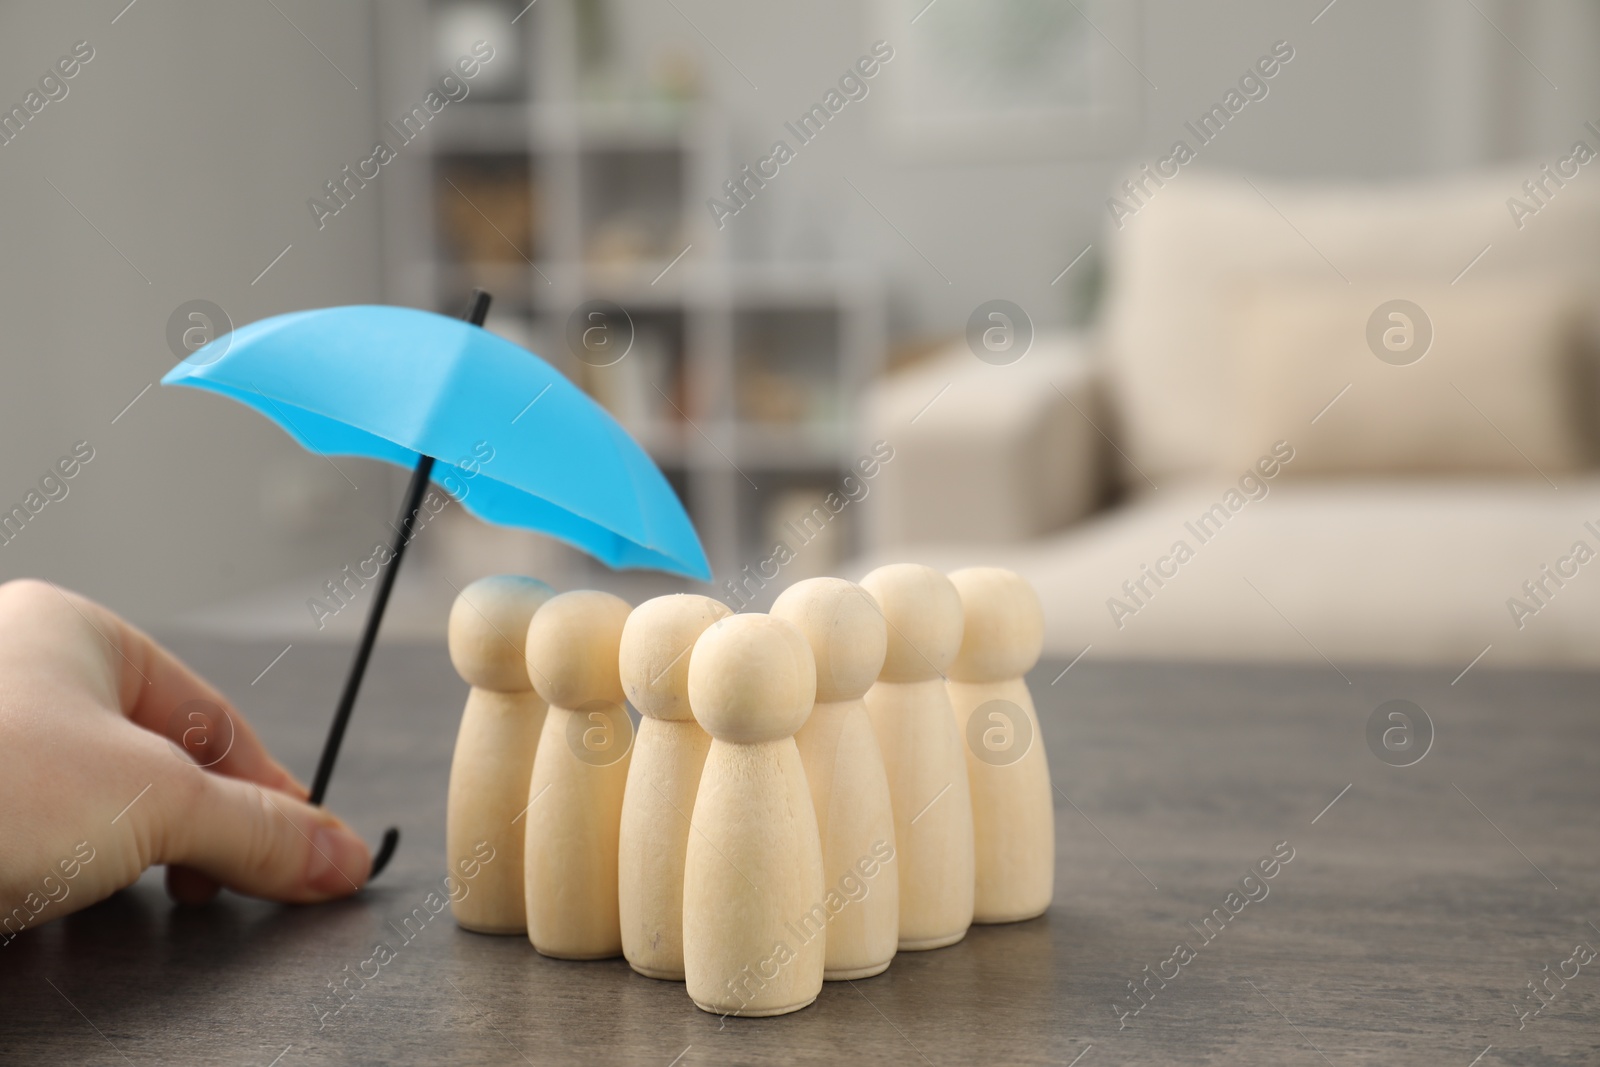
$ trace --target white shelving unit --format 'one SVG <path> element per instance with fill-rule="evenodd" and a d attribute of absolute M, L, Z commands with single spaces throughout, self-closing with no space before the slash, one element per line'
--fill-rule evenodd
<path fill-rule="evenodd" d="M 541 0 L 531 7 L 480 0 L 388 0 L 377 8 L 381 114 L 400 113 L 446 73 L 435 35 L 441 16 L 460 17 L 465 6 L 502 36 L 488 38 L 522 68 L 520 92 L 491 100 L 476 91 L 443 110 L 384 173 L 385 300 L 455 314 L 475 284 L 496 298 L 490 326 L 516 336 L 611 408 L 657 461 L 686 502 L 720 583 L 770 554 L 782 507 L 812 488 L 819 503 L 854 462 L 862 447 L 854 432 L 856 399 L 881 366 L 885 342 L 883 286 L 873 271 L 837 263 L 795 265 L 734 260 L 704 203 L 732 172 L 728 128 L 714 110 L 698 100 L 588 100 L 580 91 L 577 38 L 583 0 Z M 622 306 L 636 326 L 635 350 L 613 367 L 590 367 L 568 349 L 565 324 L 575 308 L 597 298 Z M 490 222 L 503 247 L 479 232 L 474 249 L 491 248 L 493 261 L 462 259 L 450 219 Z M 525 173 L 527 205 L 502 194 Z M 474 170 L 499 179 L 461 185 Z M 482 187 L 495 192 L 488 203 L 474 193 Z"/>

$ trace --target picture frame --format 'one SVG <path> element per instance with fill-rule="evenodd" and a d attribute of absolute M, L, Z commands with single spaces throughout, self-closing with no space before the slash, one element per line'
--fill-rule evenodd
<path fill-rule="evenodd" d="M 1140 69 L 1141 5 L 1135 0 L 878 0 L 879 35 L 895 49 L 895 59 L 882 85 L 889 141 L 896 154 L 922 160 L 978 161 L 1008 159 L 1101 157 L 1131 147 L 1137 138 L 1145 87 L 1154 85 Z"/>

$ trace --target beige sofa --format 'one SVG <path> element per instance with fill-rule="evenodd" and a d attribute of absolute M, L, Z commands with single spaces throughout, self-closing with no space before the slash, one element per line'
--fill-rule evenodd
<path fill-rule="evenodd" d="M 1600 515 L 1593 316 L 1600 290 L 1600 178 L 1585 167 L 1559 185 L 1537 163 L 1493 173 L 1382 186 L 1310 187 L 1187 171 L 1156 191 L 1105 242 L 1108 289 L 1098 328 L 1084 335 L 1041 335 L 1023 360 L 999 367 L 977 360 L 963 343 L 879 384 L 868 405 L 868 432 L 895 445 L 867 509 L 867 552 L 858 567 L 907 558 L 946 568 L 987 561 L 1016 568 L 1035 582 L 1046 604 L 1048 652 L 1070 659 L 1092 645 L 1094 656 L 1302 660 L 1344 667 L 1377 662 L 1434 663 L 1453 678 L 1471 663 L 1600 665 Z"/>

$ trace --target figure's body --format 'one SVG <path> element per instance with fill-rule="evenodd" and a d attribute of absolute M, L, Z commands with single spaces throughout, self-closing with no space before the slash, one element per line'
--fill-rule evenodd
<path fill-rule="evenodd" d="M 450 657 L 460 676 L 471 685 L 458 732 L 452 762 L 447 805 L 447 870 L 458 879 L 484 859 L 480 843 L 490 846 L 492 859 L 482 866 L 471 892 L 452 902 L 453 915 L 463 928 L 488 934 L 520 934 L 526 930 L 524 891 L 524 834 L 518 816 L 527 802 L 527 788 L 547 707 L 529 681 L 523 650 L 531 617 L 555 592 L 546 584 L 530 578 L 506 575 L 481 579 L 462 590 L 451 610 L 448 628 Z"/>
<path fill-rule="evenodd" d="M 898 868 L 894 859 L 894 819 L 885 765 L 862 698 L 879 674 L 887 651 L 887 629 L 880 609 L 864 589 L 840 578 L 815 578 L 795 584 L 777 598 L 770 613 L 796 624 L 810 645 L 817 665 L 816 705 L 795 737 L 817 816 L 830 913 L 825 949 L 825 980 L 867 978 L 885 971 L 897 950 L 899 922 Z"/>
<path fill-rule="evenodd" d="M 526 642 L 527 673 L 549 706 L 530 777 L 526 823 L 526 911 L 529 940 L 541 954 L 567 959 L 598 959 L 622 953 L 618 905 L 618 833 L 632 737 L 618 674 L 618 644 L 630 608 L 624 600 L 601 591 L 574 591 L 550 599 L 531 620 Z"/>
<path fill-rule="evenodd" d="M 866 693 L 865 702 L 884 759 L 894 814 L 900 894 L 900 950 L 934 949 L 961 941 L 972 921 L 974 894 L 973 818 L 965 756 L 943 675 L 960 648 L 963 626 L 959 594 L 946 576 L 921 565 L 895 564 L 872 571 L 861 583 L 882 609 L 888 628 L 888 651 L 878 682 Z"/>
<path fill-rule="evenodd" d="M 1023 675 L 1039 661 L 1043 639 L 1043 610 L 1036 593 L 1018 574 L 997 568 L 969 568 L 949 575 L 961 596 L 966 624 L 960 652 L 948 670 L 948 687 L 959 731 L 967 742 L 967 765 L 972 795 L 975 843 L 975 923 L 1004 923 L 1034 918 L 1048 909 L 1053 893 L 1055 838 L 1050 774 L 1036 710 Z"/>
<path fill-rule="evenodd" d="M 699 785 L 686 857 L 684 896 L 684 958 L 687 990 L 698 1007 L 713 1013 L 763 1017 L 796 1011 L 816 1000 L 823 978 L 826 920 L 820 839 L 805 774 L 793 736 L 809 714 L 815 697 L 815 668 L 810 647 L 795 626 L 767 615 L 739 614 L 711 626 L 695 644 L 687 689 L 694 715 L 713 739 Z"/>
<path fill-rule="evenodd" d="M 634 609 L 623 630 L 619 655 L 622 686 L 641 719 L 630 762 L 620 824 L 619 849 L 619 906 L 623 954 L 636 972 L 653 978 L 683 981 L 683 877 L 694 802 L 711 738 L 692 717 L 686 688 L 693 646 L 705 629 L 731 613 L 721 602 L 702 596 L 680 594 L 655 598 Z"/>

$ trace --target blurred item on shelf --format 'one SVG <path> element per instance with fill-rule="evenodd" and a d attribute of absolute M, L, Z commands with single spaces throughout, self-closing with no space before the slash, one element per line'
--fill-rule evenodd
<path fill-rule="evenodd" d="M 790 489 L 780 492 L 764 511 L 762 526 L 766 537 L 765 544 L 756 547 L 769 553 L 780 542 L 787 546 L 793 558 L 784 567 L 783 585 L 787 586 L 805 579 L 835 574 L 845 554 L 845 544 L 842 517 L 831 512 L 825 502 L 833 488 L 825 484 Z"/>
<path fill-rule="evenodd" d="M 830 422 L 840 417 L 839 374 L 839 321 L 833 308 L 752 308 L 740 313 L 736 325 L 735 395 L 739 417 L 748 421 L 785 424 Z"/>
<path fill-rule="evenodd" d="M 677 219 L 659 217 L 644 211 L 619 211 L 596 223 L 588 244 L 586 259 L 591 266 L 604 269 L 634 268 L 647 262 L 658 260 L 667 261 L 682 248 L 671 248 L 678 231 Z"/>
<path fill-rule="evenodd" d="M 738 377 L 738 405 L 740 418 L 757 422 L 791 424 L 804 422 L 810 420 L 814 408 L 815 390 L 812 384 L 803 379 L 762 368 L 742 369 Z"/>
<path fill-rule="evenodd" d="M 655 58 L 652 73 L 652 94 L 661 100 L 685 103 L 693 102 L 700 97 L 702 90 L 702 72 L 698 61 L 694 54 L 680 47 L 668 45 Z"/>
<path fill-rule="evenodd" d="M 523 31 L 526 20 L 511 21 L 518 18 L 520 4 L 498 0 L 436 0 L 434 7 L 434 62 L 442 71 L 451 72 L 460 57 L 472 55 L 476 42 L 485 41 L 494 49 L 493 58 L 482 65 L 470 84 L 470 100 L 501 101 L 522 98 L 527 82 L 527 61 L 523 46 Z"/>
<path fill-rule="evenodd" d="M 679 411 L 684 409 L 681 383 L 667 330 L 662 325 L 636 322 L 633 343 L 627 354 L 616 363 L 608 366 L 583 365 L 583 386 L 597 401 L 609 411 L 628 432 L 652 448 L 661 443 L 659 439 L 667 427 L 680 420 Z"/>
<path fill-rule="evenodd" d="M 653 143 L 644 147 L 610 147 L 585 153 L 582 160 L 583 206 L 583 258 L 592 265 L 636 266 L 662 260 L 657 271 L 683 250 L 684 219 L 682 194 L 686 162 L 681 145 L 674 143 Z"/>
<path fill-rule="evenodd" d="M 523 156 L 473 156 L 440 160 L 435 195 L 440 242 L 445 256 L 462 263 L 514 263 L 525 266 L 535 258 L 535 206 L 529 161 Z"/>

